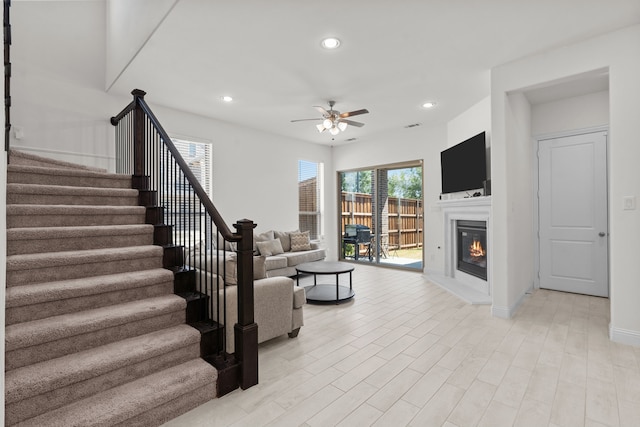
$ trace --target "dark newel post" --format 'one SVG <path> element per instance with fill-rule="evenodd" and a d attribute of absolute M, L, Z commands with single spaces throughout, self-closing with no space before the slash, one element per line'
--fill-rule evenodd
<path fill-rule="evenodd" d="M 135 88 L 132 92 L 135 101 L 134 116 L 134 154 L 133 152 L 134 160 L 134 168 L 133 175 L 139 179 L 144 176 L 145 170 L 144 166 L 145 162 L 145 116 L 138 100 L 143 99 L 147 92 Z"/>
<path fill-rule="evenodd" d="M 237 267 L 238 315 L 238 323 L 234 325 L 235 355 L 240 364 L 240 376 L 239 381 L 241 389 L 246 389 L 258 383 L 258 326 L 254 320 L 253 258 L 253 231 L 255 224 L 250 220 L 245 219 L 237 222 L 234 226 L 242 238 L 238 243 Z"/>

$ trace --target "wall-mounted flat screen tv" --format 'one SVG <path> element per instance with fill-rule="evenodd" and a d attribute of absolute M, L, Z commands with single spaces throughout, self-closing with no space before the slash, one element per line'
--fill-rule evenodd
<path fill-rule="evenodd" d="M 479 189 L 483 188 L 483 182 L 487 179 L 486 156 L 486 138 L 485 131 L 441 152 L 441 162 L 442 194 Z"/>

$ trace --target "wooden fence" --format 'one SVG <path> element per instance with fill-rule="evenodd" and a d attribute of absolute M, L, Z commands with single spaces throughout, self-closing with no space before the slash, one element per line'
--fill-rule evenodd
<path fill-rule="evenodd" d="M 423 208 L 421 200 L 388 197 L 388 248 L 391 250 L 395 249 L 416 248 L 423 247 Z M 372 199 L 370 194 L 362 193 L 351 193 L 341 192 L 341 231 L 344 235 L 346 224 L 360 224 L 370 228 L 374 234 L 372 223 Z"/>

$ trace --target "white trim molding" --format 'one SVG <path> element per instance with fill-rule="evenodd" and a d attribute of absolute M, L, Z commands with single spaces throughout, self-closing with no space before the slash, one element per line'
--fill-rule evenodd
<path fill-rule="evenodd" d="M 637 331 L 620 328 L 615 328 L 610 325 L 609 328 L 609 336 L 611 340 L 618 343 L 640 347 L 640 331 Z"/>
<path fill-rule="evenodd" d="M 523 293 L 513 305 L 509 307 L 503 306 L 498 306 L 492 305 L 491 310 L 492 315 L 499 318 L 508 319 L 512 318 L 515 314 L 524 301 L 525 297 L 527 297 L 531 290 L 526 291 L 528 292 Z"/>

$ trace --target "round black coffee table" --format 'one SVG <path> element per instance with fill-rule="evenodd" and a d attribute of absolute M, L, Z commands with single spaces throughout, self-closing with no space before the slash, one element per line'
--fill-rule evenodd
<path fill-rule="evenodd" d="M 338 304 L 352 299 L 355 295 L 352 286 L 352 273 L 354 266 L 348 263 L 340 262 L 322 261 L 305 263 L 296 266 L 297 276 L 297 286 L 299 286 L 300 273 L 312 274 L 314 277 L 314 284 L 305 287 L 306 298 L 308 302 L 327 303 L 333 303 Z M 335 275 L 335 284 L 317 284 L 317 275 Z M 339 285 L 339 275 L 345 273 L 349 273 L 349 287 Z"/>

